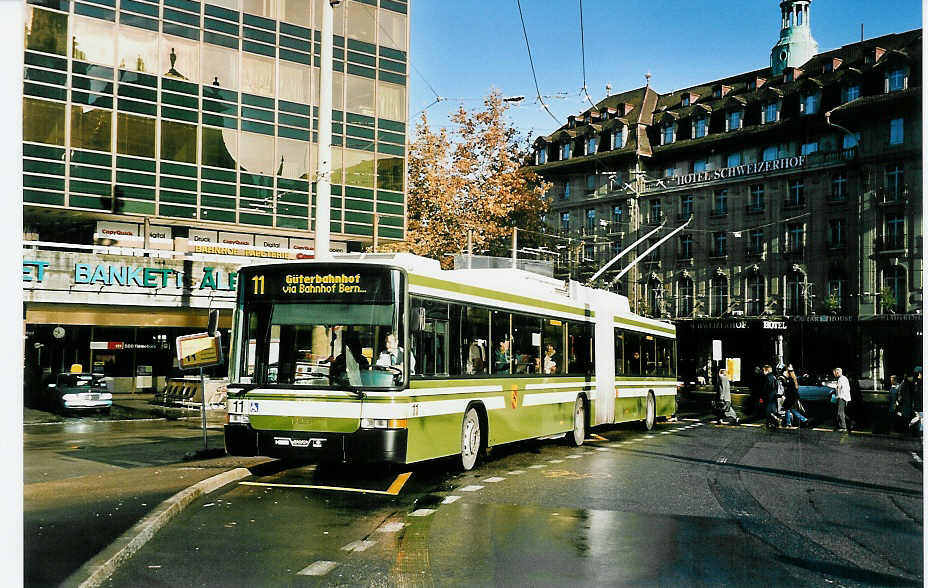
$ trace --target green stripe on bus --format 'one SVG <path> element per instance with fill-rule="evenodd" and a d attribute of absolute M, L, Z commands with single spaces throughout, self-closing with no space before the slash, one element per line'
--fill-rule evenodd
<path fill-rule="evenodd" d="M 655 325 L 621 317 L 614 317 L 614 322 L 616 323 L 635 327 L 644 328 L 665 332 L 671 334 L 675 334 L 675 328 Z"/>
<path fill-rule="evenodd" d="M 437 380 L 411 380 L 410 389 L 423 389 L 453 387 L 484 386 L 510 386 L 514 384 L 521 387 L 530 384 L 556 384 L 567 385 L 584 383 L 588 382 L 584 377 L 576 377 L 568 379 L 562 378 L 507 378 L 477 379 Z M 595 378 L 588 381 L 591 386 L 595 384 Z"/>
<path fill-rule="evenodd" d="M 595 316 L 595 312 L 587 308 L 582 310 L 566 305 L 487 289 L 479 287 L 460 284 L 440 279 L 412 274 L 408 274 L 410 284 L 458 293 L 482 297 L 498 301 L 533 306 L 579 316 L 591 318 Z"/>

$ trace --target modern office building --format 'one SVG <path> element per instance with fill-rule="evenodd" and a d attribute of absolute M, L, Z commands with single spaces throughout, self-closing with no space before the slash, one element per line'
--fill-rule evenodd
<path fill-rule="evenodd" d="M 820 53 L 811 33 L 808 0 L 780 2 L 780 35 L 770 54 L 770 66 L 666 93 L 644 87 L 611 95 L 535 143 L 533 169 L 553 184 L 548 225 L 562 251 L 560 271 L 586 280 L 623 248 L 664 223 L 663 227 L 603 275 L 599 283 L 610 286 L 619 269 L 677 226 L 690 223 L 648 255 L 614 285 L 643 313 L 672 319 L 678 326 L 682 376 L 689 377 L 712 357 L 712 341 L 721 341 L 725 358 L 740 358 L 743 371 L 770 360 L 792 362 L 804 371 L 823 373 L 838 364 L 859 378 L 878 378 L 912 371 L 921 361 L 922 315 L 922 33 L 921 29 L 865 40 Z"/>
<path fill-rule="evenodd" d="M 136 380 L 155 387 L 171 369 L 174 335 L 202 328 L 209 307 L 231 308 L 234 269 L 257 259 L 295 259 L 313 254 L 320 63 L 321 0 L 27 0 L 23 74 L 24 268 L 27 378 L 77 364 L 103 366 L 123 389 L 136 389 Z M 334 8 L 333 142 L 331 235 L 333 251 L 361 251 L 375 239 L 404 239 L 407 95 L 408 2 L 404 0 L 344 0 Z"/>

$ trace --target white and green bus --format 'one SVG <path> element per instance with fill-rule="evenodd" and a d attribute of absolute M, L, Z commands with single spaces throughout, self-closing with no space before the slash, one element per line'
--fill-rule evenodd
<path fill-rule="evenodd" d="M 348 254 L 324 261 L 280 262 L 241 268 L 231 350 L 226 449 L 231 455 L 410 463 L 457 455 L 464 469 L 471 469 L 487 448 L 516 441 L 565 434 L 570 444 L 581 445 L 590 427 L 639 420 L 647 428 L 676 411 L 676 350 L 674 325 L 631 313 L 626 297 L 514 269 L 442 270 L 436 261 L 408 254 Z"/>

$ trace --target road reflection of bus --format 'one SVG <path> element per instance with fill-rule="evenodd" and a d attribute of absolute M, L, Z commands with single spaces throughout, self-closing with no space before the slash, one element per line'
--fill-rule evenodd
<path fill-rule="evenodd" d="M 568 442 L 581 445 L 591 426 L 639 420 L 648 428 L 676 411 L 676 345 L 674 325 L 632 314 L 625 297 L 517 270 L 489 269 L 442 271 L 435 261 L 406 254 L 390 255 L 339 255 L 333 260 L 266 264 L 241 269 L 230 362 L 229 421 L 225 429 L 227 450 L 232 454 L 405 463 L 456 455 L 469 470 L 488 447 L 526 439 L 567 433 Z"/>

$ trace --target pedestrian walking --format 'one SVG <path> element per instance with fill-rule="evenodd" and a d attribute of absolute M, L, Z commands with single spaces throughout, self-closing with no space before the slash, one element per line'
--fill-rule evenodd
<path fill-rule="evenodd" d="M 716 423 L 721 424 L 725 418 L 729 424 L 739 424 L 740 420 L 732 406 L 730 388 L 730 382 L 728 378 L 727 370 L 723 368 L 718 373 L 718 378 L 716 384 L 716 394 L 714 404 L 717 418 Z"/>
<path fill-rule="evenodd" d="M 836 411 L 836 430 L 840 429 L 846 432 L 850 431 L 846 414 L 846 409 L 847 405 L 851 400 L 850 383 L 846 376 L 843 375 L 843 370 L 839 367 L 835 367 L 833 373 L 837 380 L 836 385 L 836 402 L 837 406 Z"/>
<path fill-rule="evenodd" d="M 767 425 L 775 427 L 780 425 L 781 420 L 777 413 L 777 408 L 778 384 L 771 365 L 765 364 L 762 369 L 764 375 L 763 394 L 765 402 Z"/>
<path fill-rule="evenodd" d="M 805 417 L 800 409 L 801 404 L 798 391 L 798 381 L 791 363 L 787 367 L 784 373 L 784 395 L 783 408 L 785 411 L 786 423 L 787 427 L 792 427 L 795 420 L 797 427 L 804 427 L 808 425 L 809 419 Z"/>

